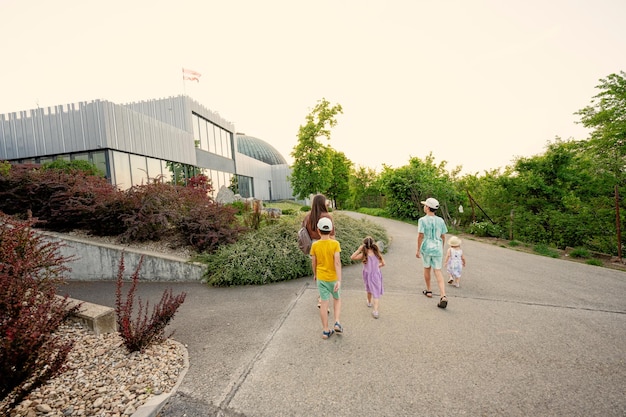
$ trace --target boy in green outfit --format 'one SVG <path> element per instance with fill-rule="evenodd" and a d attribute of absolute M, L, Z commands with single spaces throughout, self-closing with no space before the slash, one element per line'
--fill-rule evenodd
<path fill-rule="evenodd" d="M 340 295 L 341 275 L 340 245 L 338 241 L 330 238 L 330 234 L 333 229 L 332 219 L 325 217 L 321 217 L 317 224 L 317 228 L 321 235 L 321 239 L 312 244 L 310 252 L 312 256 L 312 265 L 314 276 L 321 300 L 320 307 L 320 313 L 323 329 L 322 338 L 327 339 L 336 332 L 342 333 L 343 329 L 340 323 L 341 303 Z M 333 300 L 333 310 L 335 322 L 333 329 L 329 328 L 328 315 L 329 301 L 332 294 Z"/>

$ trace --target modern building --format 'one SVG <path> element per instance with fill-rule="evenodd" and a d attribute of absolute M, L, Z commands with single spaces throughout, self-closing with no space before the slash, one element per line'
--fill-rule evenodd
<path fill-rule="evenodd" d="M 99 100 L 35 109 L 0 115 L 0 159 L 15 163 L 45 163 L 56 159 L 75 160 L 86 160 L 96 165 L 112 183 L 123 190 L 156 179 L 172 182 L 183 183 L 193 175 L 204 174 L 212 180 L 214 197 L 221 187 L 235 186 L 242 197 L 253 197 L 264 200 L 294 199 L 288 179 L 290 169 L 284 157 L 264 140 L 236 133 L 234 124 L 185 95 L 124 104 L 118 104 L 103 100 Z"/>

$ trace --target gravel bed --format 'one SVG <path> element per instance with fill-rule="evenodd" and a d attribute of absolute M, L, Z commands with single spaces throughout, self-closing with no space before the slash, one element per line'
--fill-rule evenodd
<path fill-rule="evenodd" d="M 96 336 L 77 322 L 62 325 L 58 332 L 65 339 L 74 340 L 74 347 L 68 356 L 66 371 L 30 394 L 9 416 L 14 417 L 57 416 L 61 417 L 78 416 L 113 417 L 131 416 L 142 405 L 152 397 L 172 390 L 185 366 L 186 348 L 178 342 L 168 339 L 161 343 L 149 347 L 143 352 L 128 353 L 119 334 L 113 333 Z"/>

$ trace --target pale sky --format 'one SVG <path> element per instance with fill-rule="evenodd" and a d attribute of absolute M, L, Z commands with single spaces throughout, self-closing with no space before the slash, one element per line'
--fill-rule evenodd
<path fill-rule="evenodd" d="M 410 157 L 424 158 L 432 151 L 436 162 L 447 161 L 449 170 L 460 165 L 465 173 L 478 173 L 512 164 L 515 158 L 541 154 L 554 137 L 584 139 L 589 136 L 574 113 L 590 103 L 600 79 L 626 69 L 626 0 L 379 0 L 261 0 L 107 0 L 0 0 L 0 55 L 0 114 L 101 98 L 119 103 L 186 94 L 235 124 L 237 130 L 270 143 L 292 163 L 291 151 L 296 144 L 298 129 L 320 98 L 344 107 L 328 143 L 357 165 L 380 170 L 383 163 L 396 168 L 407 164 Z M 201 73 L 200 83 L 182 81 L 182 66 Z"/>

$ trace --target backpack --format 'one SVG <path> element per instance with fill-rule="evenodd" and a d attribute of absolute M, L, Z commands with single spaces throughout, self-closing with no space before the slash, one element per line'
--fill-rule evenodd
<path fill-rule="evenodd" d="M 298 232 L 298 245 L 300 249 L 304 254 L 309 255 L 312 243 L 312 240 L 304 223 L 303 222 L 302 226 Z"/>

